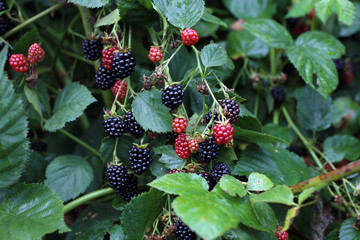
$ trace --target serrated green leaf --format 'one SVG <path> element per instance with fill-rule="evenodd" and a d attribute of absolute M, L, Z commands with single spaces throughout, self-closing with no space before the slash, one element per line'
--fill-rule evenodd
<path fill-rule="evenodd" d="M 230 148 L 224 147 L 225 148 L 220 148 L 219 157 L 218 156 L 218 161 L 225 162 L 229 162 L 235 160 L 239 159 L 238 158 L 235 152 L 234 148 Z"/>
<path fill-rule="evenodd" d="M 325 240 L 339 240 L 339 228 L 337 228 L 329 232 L 325 238 Z"/>
<path fill-rule="evenodd" d="M 235 197 L 237 195 L 240 197 L 244 197 L 247 193 L 245 188 L 243 184 L 240 181 L 233 177 L 229 175 L 226 175 L 222 177 L 219 183 L 221 189 L 223 190 L 231 196 Z"/>
<path fill-rule="evenodd" d="M 230 57 L 235 60 L 243 57 L 247 57 L 260 58 L 267 56 L 269 52 L 269 49 L 268 45 L 264 43 L 254 36 L 247 31 L 231 31 L 227 37 L 227 42 L 226 49 Z"/>
<path fill-rule="evenodd" d="M 293 141 L 293 137 L 291 133 L 288 128 L 276 124 L 270 123 L 269 123 L 264 126 L 264 131 L 272 135 L 284 140 L 289 143 L 290 143 Z M 276 143 L 276 146 L 278 146 L 282 148 L 286 148 L 287 146 L 287 144 L 281 143 Z"/>
<path fill-rule="evenodd" d="M 214 67 L 224 65 L 226 62 L 228 57 L 227 56 L 225 49 L 219 45 L 214 43 L 213 43 L 206 45 L 201 51 L 200 57 L 203 65 L 206 67 Z"/>
<path fill-rule="evenodd" d="M 245 29 L 262 41 L 272 47 L 285 49 L 291 47 L 294 43 L 292 38 L 288 31 L 284 27 L 278 23 L 271 19 L 251 19 L 244 23 Z"/>
<path fill-rule="evenodd" d="M 72 199 L 83 193 L 90 184 L 94 177 L 93 169 L 89 163 L 84 159 L 78 156 L 74 155 L 63 155 L 55 158 L 49 165 L 46 171 L 46 176 L 47 178 L 44 183 L 59 194 L 60 197 L 65 201 Z"/>
<path fill-rule="evenodd" d="M 0 188 L 8 187 L 19 179 L 25 167 L 29 154 L 29 143 L 26 138 L 28 130 L 28 122 L 24 110 L 21 98 L 15 95 L 13 86 L 11 81 L 8 80 L 3 71 L 1 71 L 0 74 L 0 149 Z M 6 59 L 6 52 L 2 51 L 0 57 Z"/>
<path fill-rule="evenodd" d="M 317 189 L 313 187 L 306 189 L 302 192 L 301 193 L 300 195 L 299 193 L 298 199 L 298 203 L 301 204 L 306 200 L 311 197 L 314 192 L 318 190 Z"/>
<path fill-rule="evenodd" d="M 288 205 L 295 205 L 294 201 L 294 197 L 292 192 L 288 186 L 283 185 L 279 185 L 265 192 L 258 194 L 252 194 L 251 196 L 251 200 L 255 202 L 259 202 L 278 203 Z"/>
<path fill-rule="evenodd" d="M 163 203 L 165 202 L 166 198 L 163 193 L 155 189 L 152 189 L 148 192 L 144 193 L 137 197 L 132 199 L 126 206 L 120 220 L 122 224 L 121 225 L 124 234 L 127 238 L 125 239 L 142 239 L 147 232 L 148 228 L 153 226 L 153 222 L 157 219 L 162 210 Z"/>
<path fill-rule="evenodd" d="M 276 10 L 276 5 L 270 0 L 240 0 L 242 1 L 236 0 L 222 0 L 223 3 L 230 12 L 237 18 L 241 19 L 262 18 L 268 18 L 272 16 L 275 12 Z"/>
<path fill-rule="evenodd" d="M 170 169 L 177 169 L 181 168 L 184 164 L 185 160 L 179 157 L 178 156 L 175 151 L 172 145 L 166 145 L 165 146 L 154 148 L 153 149 L 154 153 L 157 154 L 161 154 L 161 157 L 159 158 L 159 162 L 164 163 L 167 168 Z"/>
<path fill-rule="evenodd" d="M 339 162 L 345 158 L 349 160 L 355 161 L 356 160 L 360 157 L 360 141 L 354 137 L 353 136 L 343 135 L 333 135 L 335 136 L 328 137 L 324 142 L 323 146 L 325 155 L 330 161 L 334 163 Z"/>
<path fill-rule="evenodd" d="M 145 130 L 149 130 L 160 133 L 172 132 L 172 117 L 170 113 L 168 108 L 162 103 L 161 98 L 161 93 L 158 89 L 153 89 L 149 91 L 140 92 L 135 99 L 132 104 L 132 108 L 134 116 L 138 122 Z"/>
<path fill-rule="evenodd" d="M 155 6 L 159 9 L 162 14 L 163 15 L 165 16 L 167 8 L 171 0 L 154 0 L 154 2 Z"/>
<path fill-rule="evenodd" d="M 120 14 L 118 9 L 116 9 L 104 17 L 100 19 L 96 22 L 95 27 L 98 27 L 106 25 L 110 25 L 120 20 Z"/>
<path fill-rule="evenodd" d="M 102 139 L 100 149 L 101 156 L 101 160 L 106 164 L 112 161 L 113 159 L 113 152 L 115 147 L 116 139 L 108 137 Z"/>
<path fill-rule="evenodd" d="M 351 26 L 348 26 L 344 24 L 340 23 L 339 24 L 339 36 L 344 37 L 348 37 L 354 34 L 360 30 L 360 3 L 356 2 L 352 3 L 354 4 L 356 12 L 354 21 Z"/>
<path fill-rule="evenodd" d="M 360 231 L 355 228 L 354 228 L 353 224 L 356 223 L 356 218 L 347 218 L 342 224 L 340 228 L 339 237 L 340 240 L 360 240 Z"/>
<path fill-rule="evenodd" d="M 204 14 L 203 14 L 201 19 L 207 22 L 213 23 L 224 27 L 226 28 L 228 27 L 226 23 L 224 22 L 219 18 L 206 11 L 205 10 Z"/>
<path fill-rule="evenodd" d="M 186 132 L 189 133 L 194 133 L 195 131 L 196 130 L 199 132 L 202 132 L 205 128 L 205 126 L 200 124 L 199 122 L 202 117 L 200 114 L 196 113 L 194 113 L 188 121 L 188 125 L 186 129 Z M 196 126 L 196 129 L 195 128 Z"/>
<path fill-rule="evenodd" d="M 235 130 L 234 136 L 233 136 L 236 141 L 239 141 L 251 143 L 271 143 L 280 142 L 288 144 L 287 142 L 277 137 L 264 133 L 257 132 L 245 129 L 240 128 L 236 126 L 233 126 Z"/>
<path fill-rule="evenodd" d="M 251 197 L 250 199 L 251 205 L 257 218 L 261 224 L 272 232 L 275 232 L 277 227 L 277 221 L 276 216 L 273 209 L 267 203 L 263 202 L 257 202 L 251 201 Z"/>
<path fill-rule="evenodd" d="M 266 176 L 262 174 L 255 172 L 256 173 L 251 173 L 248 178 L 248 182 L 247 189 L 249 191 L 265 191 L 273 187 L 274 185 L 270 179 Z"/>
<path fill-rule="evenodd" d="M 167 174 L 155 180 L 148 184 L 150 186 L 170 194 L 183 195 L 189 195 L 196 194 L 207 193 L 209 187 L 205 179 L 197 174 L 189 173 L 175 173 L 171 174 Z"/>
<path fill-rule="evenodd" d="M 314 6 L 315 2 L 314 0 L 302 0 L 297 2 L 291 7 L 291 8 L 289 12 L 287 13 L 285 17 L 288 18 L 296 18 L 304 16 L 310 12 Z"/>
<path fill-rule="evenodd" d="M 340 21 L 347 25 L 352 25 L 353 22 L 355 18 L 355 8 L 352 2 L 348 0 L 320 0 L 315 2 L 315 8 L 316 16 L 324 23 L 326 22 L 329 17 L 332 13 L 336 13 L 338 16 Z"/>
<path fill-rule="evenodd" d="M 110 240 L 125 240 L 125 236 L 122 229 L 120 225 L 118 225 L 114 224 L 116 225 L 112 226 L 109 232 L 110 234 Z"/>
<path fill-rule="evenodd" d="M 34 89 L 30 89 L 26 84 L 24 87 L 24 92 L 27 99 L 33 106 L 36 111 L 37 112 L 38 112 L 42 120 L 43 117 L 40 102 L 39 98 L 35 90 Z"/>
<path fill-rule="evenodd" d="M 9 48 L 8 44 L 7 46 L 6 44 L 1 51 L 0 54 L 0 69 L 3 70 L 7 61 L 7 55 Z M 0 39 L 0 43 L 4 43 L 1 41 Z"/>
<path fill-rule="evenodd" d="M 28 54 L 28 50 L 29 48 L 32 44 L 40 41 L 40 35 L 37 29 L 38 28 L 33 28 L 33 29 L 25 33 L 16 43 L 13 50 L 11 51 L 17 54 L 24 54 L 26 57 Z"/>
<path fill-rule="evenodd" d="M 166 14 L 165 14 L 171 24 L 181 29 L 188 28 L 189 28 L 195 25 L 201 18 L 204 12 L 204 5 L 205 5 L 203 0 L 172 0 L 168 5 L 168 6 L 166 10 Z"/>
<path fill-rule="evenodd" d="M 99 8 L 105 6 L 107 3 L 108 5 L 109 0 L 68 0 L 69 3 L 73 3 L 73 4 L 88 8 Z"/>
<path fill-rule="evenodd" d="M 44 234 L 51 233 L 60 228 L 66 229 L 63 219 L 63 206 L 62 202 L 55 192 L 50 189 L 46 186 L 41 184 L 20 184 L 15 187 L 10 189 L 0 204 L 0 223 L 0 231 L 3 239 L 21 240 L 40 239 Z"/>
<path fill-rule="evenodd" d="M 120 17 L 122 22 L 135 22 L 145 24 L 143 25 L 148 25 L 153 23 L 153 21 L 157 20 L 157 17 L 156 12 L 143 6 L 138 0 L 117 0 L 118 10 L 119 8 Z"/>
<path fill-rule="evenodd" d="M 29 156 L 30 161 L 27 164 L 26 169 L 23 173 L 22 177 L 20 178 L 20 182 L 26 181 L 24 182 L 28 183 L 40 183 L 44 181 L 45 179 L 45 171 L 50 159 L 52 158 L 51 155 L 46 158 L 40 153 L 36 151 L 31 151 L 30 158 Z"/>
<path fill-rule="evenodd" d="M 66 122 L 73 121 L 82 115 L 87 106 L 96 101 L 96 100 L 91 94 L 89 90 L 84 86 L 77 82 L 73 82 L 66 85 L 65 87 L 56 98 L 53 110 L 53 114 L 51 118 L 47 120 L 44 127 L 48 131 L 52 132 L 64 127 Z"/>
<path fill-rule="evenodd" d="M 262 133 L 263 132 L 263 128 L 261 123 L 258 119 L 258 118 L 254 116 L 251 112 L 247 110 L 245 106 L 241 104 L 239 104 L 240 114 L 239 112 L 239 117 L 235 125 L 240 127 L 241 128 L 245 129 Z"/>

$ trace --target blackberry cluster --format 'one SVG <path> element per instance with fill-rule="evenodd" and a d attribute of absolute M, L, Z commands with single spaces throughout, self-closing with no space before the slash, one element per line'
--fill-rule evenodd
<path fill-rule="evenodd" d="M 195 240 L 196 238 L 196 233 L 191 230 L 191 229 L 180 220 L 177 220 L 175 224 L 175 233 L 179 240 Z"/>
<path fill-rule="evenodd" d="M 218 158 L 220 147 L 213 136 L 210 137 L 205 139 L 205 142 L 198 144 L 200 145 L 199 149 L 200 157 L 203 158 L 204 161 L 209 162 Z"/>
<path fill-rule="evenodd" d="M 98 72 L 95 76 L 96 84 L 98 87 L 104 90 L 109 89 L 114 86 L 114 85 L 116 81 L 114 74 L 112 70 L 105 69 L 104 67 L 99 67 Z"/>
<path fill-rule="evenodd" d="M 13 28 L 13 24 L 10 19 L 6 16 L 5 15 L 1 15 L 0 18 L 0 36 L 4 35 L 6 32 Z"/>
<path fill-rule="evenodd" d="M 224 163 L 220 162 L 217 162 L 212 168 L 210 174 L 211 178 L 214 182 L 215 183 L 219 182 L 222 176 L 226 175 L 230 175 L 231 171 L 229 167 Z"/>
<path fill-rule="evenodd" d="M 209 123 L 211 121 L 212 117 L 212 113 L 211 111 L 209 112 L 204 116 L 206 124 L 207 123 Z M 214 122 L 219 121 L 219 118 L 217 113 L 214 113 L 213 123 Z"/>
<path fill-rule="evenodd" d="M 131 52 L 126 52 L 124 53 L 114 53 L 113 61 L 112 63 L 112 67 L 115 77 L 117 77 L 123 79 L 127 77 L 133 72 L 135 71 L 135 67 L 136 63 L 134 58 Z"/>
<path fill-rule="evenodd" d="M 225 114 L 224 114 L 229 120 L 230 123 L 234 123 L 237 121 L 238 117 L 238 116 L 240 112 L 239 104 L 234 100 L 228 99 L 223 99 L 220 104 L 223 109 Z"/>
<path fill-rule="evenodd" d="M 31 149 L 38 152 L 46 152 L 47 148 L 47 144 L 45 142 L 41 141 L 37 140 L 39 141 L 33 141 L 31 144 L 30 149 Z"/>
<path fill-rule="evenodd" d="M 285 100 L 286 94 L 283 88 L 282 88 L 278 86 L 274 87 L 271 91 L 271 95 L 273 96 L 275 103 L 275 104 L 279 105 L 283 103 Z"/>
<path fill-rule="evenodd" d="M 214 186 L 214 185 L 211 178 L 210 174 L 205 172 L 202 172 L 197 174 L 199 175 L 205 179 L 209 186 L 209 190 L 212 190 Z"/>
<path fill-rule="evenodd" d="M 175 141 L 178 135 L 178 133 L 176 132 L 168 132 L 167 134 L 166 132 L 166 137 L 171 141 Z"/>
<path fill-rule="evenodd" d="M 129 160 L 131 165 L 131 169 L 133 170 L 135 174 L 141 174 L 145 172 L 152 161 L 152 154 L 149 149 L 150 148 L 142 148 L 135 146 L 137 145 L 132 145 L 132 146 L 129 152 L 130 155 Z"/>
<path fill-rule="evenodd" d="M 105 133 L 109 136 L 114 138 L 122 136 L 125 130 L 125 122 L 119 117 L 110 116 L 108 119 L 104 119 L 103 123 L 105 131 Z"/>
<path fill-rule="evenodd" d="M 132 111 L 128 111 L 130 112 L 126 113 L 125 118 L 124 116 L 125 127 L 132 135 L 136 137 L 140 137 L 144 132 L 144 130 L 139 124 L 136 120 L 134 116 Z"/>
<path fill-rule="evenodd" d="M 86 39 L 82 44 L 82 49 L 84 54 L 84 58 L 87 59 L 94 61 L 98 59 L 99 59 L 102 54 L 103 45 L 102 42 L 96 39 L 92 40 Z"/>
<path fill-rule="evenodd" d="M 163 104 L 169 108 L 174 109 L 180 106 L 184 98 L 184 91 L 181 86 L 177 84 L 174 84 L 167 87 L 167 88 L 163 90 L 162 95 L 162 100 Z"/>
<path fill-rule="evenodd" d="M 137 195 L 136 189 L 137 187 L 137 182 L 135 176 L 133 175 L 128 174 L 126 168 L 123 166 L 119 166 L 113 165 L 107 169 L 105 173 L 106 179 L 108 180 L 110 187 L 115 189 L 126 201 L 130 201 L 131 199 Z"/>
<path fill-rule="evenodd" d="M 7 10 L 8 8 L 6 4 L 6 1 L 4 0 L 0 0 L 0 12 Z"/>

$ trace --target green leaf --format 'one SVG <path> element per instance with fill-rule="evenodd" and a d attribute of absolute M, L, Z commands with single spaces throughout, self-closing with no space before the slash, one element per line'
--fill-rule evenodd
<path fill-rule="evenodd" d="M 41 239 L 46 233 L 51 233 L 58 229 L 66 229 L 63 219 L 63 204 L 57 194 L 46 186 L 41 184 L 20 184 L 9 190 L 0 204 L 0 222 L 7 224 L 0 224 L 0 231 L 3 239 L 20 240 Z"/>
<path fill-rule="evenodd" d="M 249 191 L 265 191 L 273 187 L 274 185 L 269 178 L 262 174 L 255 172 L 256 173 L 251 173 L 248 178 L 248 182 L 247 189 Z"/>
<path fill-rule="evenodd" d="M 202 62 L 205 67 L 214 67 L 224 65 L 226 62 L 228 57 L 227 56 L 225 49 L 219 45 L 214 43 L 211 43 L 207 45 L 201 50 L 201 54 L 200 57 Z"/>
<path fill-rule="evenodd" d="M 356 2 L 352 3 L 354 4 L 356 12 L 354 21 L 351 26 L 343 25 L 345 24 L 339 23 L 340 30 L 339 28 L 339 35 L 342 37 L 348 37 L 354 34 L 360 30 L 360 3 Z"/>
<path fill-rule="evenodd" d="M 247 193 L 245 188 L 243 184 L 240 181 L 233 177 L 229 175 L 226 175 L 222 177 L 219 183 L 221 189 L 223 190 L 231 196 L 235 197 L 237 195 L 240 197 L 244 197 Z"/>
<path fill-rule="evenodd" d="M 314 0 L 303 0 L 296 2 L 291 8 L 289 12 L 287 13 L 286 18 L 296 18 L 304 16 L 310 12 L 314 6 L 315 3 Z"/>
<path fill-rule="evenodd" d="M 260 17 L 267 18 L 271 17 L 275 12 L 276 10 L 276 5 L 270 0 L 240 0 L 242 1 L 236 0 L 222 0 L 223 3 L 230 12 L 237 18 L 243 19 L 260 18 Z"/>
<path fill-rule="evenodd" d="M 28 50 L 31 45 L 36 42 L 39 42 L 40 40 L 40 35 L 37 29 L 38 28 L 33 28 L 32 30 L 25 33 L 16 43 L 12 52 L 18 54 L 24 54 L 26 57 L 28 54 Z"/>
<path fill-rule="evenodd" d="M 340 229 L 339 238 L 341 240 L 360 240 L 360 231 L 354 228 L 353 224 L 356 223 L 356 218 L 347 218 L 342 224 Z"/>
<path fill-rule="evenodd" d="M 108 5 L 109 0 L 68 0 L 69 3 L 73 3 L 73 4 L 88 8 L 99 8 L 105 6 L 107 3 Z"/>
<path fill-rule="evenodd" d="M 110 234 L 110 240 L 124 240 L 125 238 L 125 236 L 121 227 L 121 226 L 115 224 L 110 230 L 109 232 Z"/>
<path fill-rule="evenodd" d="M 105 26 L 106 25 L 110 25 L 120 20 L 120 14 L 118 9 L 116 9 L 104 17 L 100 19 L 96 22 L 95 27 Z"/>
<path fill-rule="evenodd" d="M 159 9 L 163 16 L 164 14 L 164 17 L 166 13 L 166 9 L 167 9 L 169 4 L 171 0 L 154 0 L 154 2 L 155 6 Z"/>
<path fill-rule="evenodd" d="M 290 143 L 293 141 L 293 137 L 291 133 L 288 128 L 276 124 L 270 123 L 269 123 L 264 126 L 264 131 L 272 135 L 284 140 L 289 143 Z M 286 148 L 287 146 L 287 144 L 281 143 L 276 143 L 276 146 L 278 146 L 282 148 Z"/>
<path fill-rule="evenodd" d="M 139 22 L 145 25 L 150 25 L 156 20 L 157 22 L 158 18 L 156 12 L 151 9 L 146 8 L 143 4 L 141 4 L 139 0 L 117 0 L 117 3 L 120 15 L 120 18 L 122 22 L 135 22 L 139 23 Z"/>
<path fill-rule="evenodd" d="M 306 189 L 302 192 L 301 193 L 300 195 L 299 193 L 298 199 L 298 203 L 301 204 L 306 200 L 311 197 L 314 192 L 318 190 L 317 189 L 313 187 Z"/>
<path fill-rule="evenodd" d="M 5 65 L 7 61 L 7 55 L 9 48 L 8 44 L 7 46 L 6 44 L 1 51 L 0 56 L 0 69 L 4 69 Z M 0 43 L 3 43 L 1 40 Z"/>
<path fill-rule="evenodd" d="M 73 82 L 66 85 L 64 89 L 60 92 L 56 99 L 53 110 L 53 116 L 45 122 L 45 130 L 52 132 L 64 127 L 66 122 L 73 121 L 82 115 L 87 106 L 96 101 L 96 100 L 91 94 L 89 90 L 84 86 L 77 82 Z"/>
<path fill-rule="evenodd" d="M 166 16 L 171 24 L 181 29 L 188 28 L 189 28 L 195 25 L 201 18 L 204 12 L 204 5 L 205 5 L 203 0 L 172 0 L 168 5 L 166 12 Z"/>
<path fill-rule="evenodd" d="M 44 156 L 40 153 L 36 151 L 31 151 L 31 153 L 29 159 L 31 159 L 32 160 L 28 162 L 26 166 L 26 170 L 23 173 L 22 177 L 20 178 L 20 182 L 26 181 L 24 182 L 28 183 L 42 183 L 45 179 L 45 172 L 50 159 L 52 158 L 51 155 L 44 158 Z"/>
<path fill-rule="evenodd" d="M 298 206 L 291 208 L 288 210 L 286 215 L 283 229 L 286 231 L 290 226 L 294 219 L 298 214 L 300 209 L 300 207 L 296 207 Z"/>
<path fill-rule="evenodd" d="M 288 186 L 283 185 L 279 185 L 265 192 L 258 194 L 252 194 L 251 196 L 251 200 L 255 202 L 256 202 L 279 203 L 291 206 L 289 205 L 295 205 L 294 201 L 294 197 L 292 192 Z"/>
<path fill-rule="evenodd" d="M 298 94 L 296 94 L 297 102 L 297 109 L 296 113 L 299 121 L 305 129 L 318 131 L 326 129 L 330 127 L 332 122 L 332 114 L 333 110 L 331 97 L 327 97 L 326 101 L 320 96 L 321 95 L 309 87 L 306 87 L 302 90 L 298 91 Z"/>
<path fill-rule="evenodd" d="M 326 235 L 325 240 L 339 240 L 339 228 L 335 228 Z"/>
<path fill-rule="evenodd" d="M 125 239 L 142 239 L 147 232 L 148 228 L 152 227 L 154 222 L 162 211 L 162 207 L 167 197 L 163 195 L 163 193 L 155 189 L 152 189 L 148 192 L 144 193 L 137 197 L 132 199 L 126 206 L 120 220 L 122 224 L 121 224 L 124 234 L 127 238 Z"/>
<path fill-rule="evenodd" d="M 235 152 L 234 148 L 230 148 L 224 147 L 225 148 L 220 148 L 219 157 L 218 156 L 218 161 L 223 162 L 227 162 L 235 160 L 239 159 L 238 158 Z"/>
<path fill-rule="evenodd" d="M 207 193 L 209 187 L 205 179 L 197 174 L 189 173 L 174 173 L 172 174 L 167 174 L 155 180 L 148 184 L 150 186 L 158 189 L 167 193 L 179 195 L 189 195 L 196 194 Z"/>
<path fill-rule="evenodd" d="M 1 90 L 0 99 L 0 188 L 4 188 L 9 186 L 18 180 L 25 168 L 25 165 L 28 159 L 29 153 L 28 149 L 30 144 L 26 138 L 28 130 L 28 122 L 25 114 L 21 97 L 15 95 L 13 86 L 11 81 L 8 80 L 3 71 L 0 71 L 0 92 Z M 0 57 L 6 59 L 6 52 L 2 51 Z"/>
<path fill-rule="evenodd" d="M 251 205 L 257 218 L 262 225 L 268 229 L 273 232 L 275 232 L 277 227 L 277 221 L 276 216 L 272 208 L 267 203 L 263 202 L 257 202 L 251 201 L 251 197 L 250 199 Z"/>
<path fill-rule="evenodd" d="M 203 14 L 201 19 L 207 22 L 219 25 L 225 27 L 223 28 L 227 28 L 228 27 L 226 23 L 224 22 L 219 18 L 213 15 L 207 11 L 205 11 L 204 14 Z"/>
<path fill-rule="evenodd" d="M 252 144 L 244 151 L 238 163 L 232 171 L 232 174 L 241 176 L 242 175 L 248 175 L 255 171 L 265 175 L 276 185 L 281 184 L 285 184 L 289 186 L 298 183 L 315 176 L 315 172 L 305 164 L 303 158 L 300 157 L 284 149 L 268 144 L 264 144 L 260 145 Z"/>
<path fill-rule="evenodd" d="M 135 118 L 138 122 L 145 130 L 149 130 L 160 133 L 172 132 L 172 117 L 170 113 L 168 108 L 162 103 L 161 98 L 161 92 L 155 88 L 150 91 L 145 91 L 138 94 L 132 104 L 132 108 L 133 112 Z"/>
<path fill-rule="evenodd" d="M 285 49 L 290 47 L 294 44 L 291 36 L 287 30 L 283 26 L 271 19 L 253 19 L 244 23 L 245 29 L 262 41 L 272 47 Z"/>
<path fill-rule="evenodd" d="M 325 155 L 330 161 L 334 163 L 339 162 L 345 158 L 349 160 L 355 161 L 356 160 L 360 157 L 360 141 L 356 138 L 352 136 L 344 135 L 333 135 L 335 136 L 328 137 L 324 142 L 323 146 Z"/>
<path fill-rule="evenodd" d="M 269 51 L 268 45 L 264 43 L 254 36 L 247 31 L 241 30 L 243 31 L 232 31 L 228 34 L 227 38 L 227 42 L 226 49 L 230 57 L 234 60 L 245 57 L 262 58 L 268 55 Z"/>
<path fill-rule="evenodd" d="M 338 15 L 339 21 L 344 23 L 345 24 L 351 26 L 355 18 L 355 8 L 352 2 L 348 0 L 320 0 L 315 2 L 315 9 L 316 15 L 324 24 L 332 13 L 336 13 Z"/>
<path fill-rule="evenodd" d="M 165 164 L 165 166 L 169 169 L 173 169 L 177 168 L 177 169 L 181 168 L 184 164 L 184 162 L 185 160 L 179 157 L 178 156 L 174 150 L 172 145 L 165 145 L 165 146 L 154 148 L 153 149 L 154 153 L 157 154 L 161 154 L 161 156 L 159 160 L 160 162 Z"/>
<path fill-rule="evenodd" d="M 35 90 L 34 89 L 30 89 L 26 84 L 24 87 L 24 92 L 27 99 L 33 106 L 36 111 L 37 112 L 38 112 L 42 120 L 42 117 L 43 119 L 42 112 L 39 98 Z"/>
<path fill-rule="evenodd" d="M 44 183 L 58 193 L 61 198 L 65 201 L 72 199 L 83 193 L 90 184 L 94 177 L 93 169 L 89 163 L 84 159 L 78 156 L 74 155 L 63 155 L 55 158 L 49 165 L 46 171 L 46 176 L 47 178 Z"/>
<path fill-rule="evenodd" d="M 263 128 L 261 123 L 251 112 L 247 110 L 245 106 L 241 104 L 239 104 L 240 110 L 240 112 L 238 120 L 235 124 L 241 128 L 258 132 L 263 132 Z"/>
<path fill-rule="evenodd" d="M 102 139 L 100 148 L 101 158 L 101 159 L 105 164 L 112 161 L 113 159 L 113 152 L 115 147 L 116 139 L 108 137 Z"/>
<path fill-rule="evenodd" d="M 243 129 L 236 126 L 233 126 L 235 130 L 234 136 L 234 140 L 239 141 L 247 142 L 252 143 L 271 143 L 280 142 L 288 144 L 287 142 L 277 137 L 269 135 L 270 134 L 256 132 L 254 131 Z"/>
<path fill-rule="evenodd" d="M 278 240 L 278 239 L 274 233 L 267 232 L 261 231 L 254 231 L 254 229 L 252 228 L 247 227 L 243 225 L 239 225 L 236 229 L 233 229 L 226 233 L 225 236 L 229 237 L 225 239 L 240 240 L 252 240 L 256 239 L 267 240 Z"/>

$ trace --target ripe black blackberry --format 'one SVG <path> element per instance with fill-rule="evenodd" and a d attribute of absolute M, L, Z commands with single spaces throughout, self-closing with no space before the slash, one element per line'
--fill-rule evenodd
<path fill-rule="evenodd" d="M 235 100 L 229 99 L 223 99 L 220 104 L 223 109 L 225 117 L 228 119 L 230 123 L 234 123 L 237 121 L 240 110 L 239 105 Z"/>
<path fill-rule="evenodd" d="M 195 240 L 196 238 L 196 233 L 191 230 L 191 229 L 180 220 L 177 220 L 175 224 L 175 233 L 179 240 Z"/>
<path fill-rule="evenodd" d="M 212 118 L 212 113 L 211 111 L 209 112 L 204 116 L 206 124 L 207 123 L 209 123 Z M 219 114 L 215 113 L 214 114 L 213 122 L 219 121 L 218 115 Z"/>
<path fill-rule="evenodd" d="M 136 120 L 134 116 L 132 111 L 128 111 L 130 112 L 127 112 L 124 118 L 125 126 L 126 130 L 130 132 L 130 133 L 136 137 L 140 137 L 144 132 L 144 130 L 139 124 Z"/>
<path fill-rule="evenodd" d="M 305 156 L 306 154 L 306 153 L 305 149 L 302 148 L 298 146 L 292 145 L 289 147 L 289 151 L 294 153 L 298 155 L 299 156 Z"/>
<path fill-rule="evenodd" d="M 33 141 L 31 144 L 30 149 L 31 149 L 38 152 L 46 152 L 47 148 L 47 144 L 45 142 L 38 140 L 37 141 Z"/>
<path fill-rule="evenodd" d="M 137 183 L 135 176 L 133 175 L 128 174 L 126 168 L 123 166 L 112 165 L 106 170 L 105 175 L 110 187 L 115 189 L 126 201 L 128 201 L 133 197 L 137 195 L 136 191 L 136 187 Z"/>
<path fill-rule="evenodd" d="M 181 86 L 177 84 L 174 84 L 167 87 L 167 88 L 162 91 L 162 100 L 163 104 L 169 108 L 174 109 L 180 106 L 184 98 L 184 91 Z"/>
<path fill-rule="evenodd" d="M 209 189 L 207 190 L 212 190 L 214 186 L 213 187 L 213 182 L 212 182 L 210 174 L 205 172 L 201 172 L 197 174 L 199 175 L 205 179 L 209 186 Z"/>
<path fill-rule="evenodd" d="M 99 59 L 102 54 L 103 45 L 102 42 L 97 39 L 89 40 L 91 39 L 85 39 L 83 43 L 82 44 L 82 49 L 84 54 L 84 58 L 87 59 L 94 61 L 98 59 Z"/>
<path fill-rule="evenodd" d="M 171 141 L 175 141 L 176 137 L 177 139 L 178 133 L 176 132 L 168 132 L 167 134 L 166 132 L 166 137 Z"/>
<path fill-rule="evenodd" d="M 286 94 L 283 88 L 279 87 L 280 86 L 276 86 L 271 90 L 271 94 L 274 99 L 275 103 L 275 104 L 279 105 L 283 103 L 285 100 Z"/>
<path fill-rule="evenodd" d="M 109 136 L 114 138 L 122 136 L 125 130 L 125 122 L 119 117 L 110 116 L 109 118 L 105 119 L 104 119 L 103 123 L 105 131 L 105 133 Z"/>
<path fill-rule="evenodd" d="M 338 72 L 342 72 L 340 71 L 344 70 L 345 64 L 344 60 L 341 58 L 339 59 L 334 60 L 334 63 Z"/>
<path fill-rule="evenodd" d="M 98 70 L 97 74 L 95 75 L 96 85 L 100 88 L 104 90 L 107 89 L 109 89 L 115 85 L 116 79 L 112 70 L 105 69 L 104 67 L 99 67 Z"/>
<path fill-rule="evenodd" d="M 212 168 L 210 174 L 212 180 L 215 184 L 220 181 L 221 177 L 225 175 L 230 175 L 231 171 L 229 167 L 224 163 L 220 162 L 217 162 Z"/>
<path fill-rule="evenodd" d="M 209 162 L 218 158 L 220 147 L 217 143 L 213 136 L 206 138 L 204 142 L 199 144 L 200 145 L 199 148 L 200 157 L 203 158 L 204 161 Z"/>
<path fill-rule="evenodd" d="M 134 175 L 132 175 L 128 174 L 129 180 L 126 186 L 118 190 L 117 189 L 117 193 L 121 195 L 124 200 L 129 201 L 134 197 L 138 196 L 137 195 L 137 190 L 136 192 L 137 186 L 137 181 Z"/>
<path fill-rule="evenodd" d="M 132 145 L 131 149 L 129 151 L 129 155 L 130 155 L 129 159 L 131 167 L 135 174 L 141 174 L 145 172 L 151 163 L 152 161 L 152 153 L 151 153 L 149 148 L 145 148 L 139 147 L 135 145 Z"/>
<path fill-rule="evenodd" d="M 130 51 L 125 53 L 115 52 L 114 55 L 112 65 L 113 70 L 115 77 L 117 77 L 123 79 L 127 77 L 133 72 L 135 71 L 135 67 L 136 63 L 134 58 L 131 52 Z"/>
<path fill-rule="evenodd" d="M 1 15 L 0 18 L 0 36 L 4 35 L 6 32 L 13 28 L 13 24 L 10 19 L 6 16 L 5 15 Z"/>
<path fill-rule="evenodd" d="M 6 4 L 6 1 L 4 0 L 0 0 L 0 12 L 7 10 L 8 8 Z"/>

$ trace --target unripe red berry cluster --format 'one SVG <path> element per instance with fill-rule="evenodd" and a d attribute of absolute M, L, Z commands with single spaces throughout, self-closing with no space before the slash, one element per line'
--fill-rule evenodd
<path fill-rule="evenodd" d="M 119 101 L 123 99 L 125 99 L 128 85 L 125 81 L 120 80 L 119 79 L 111 89 L 114 97 L 115 98 L 118 93 L 118 98 L 117 98 Z M 119 90 L 119 94 L 118 92 Z"/>
<path fill-rule="evenodd" d="M 182 31 L 181 37 L 182 41 L 185 45 L 190 46 L 194 45 L 198 42 L 199 38 L 198 34 L 195 30 L 188 28 L 186 28 L 186 29 Z"/>
<path fill-rule="evenodd" d="M 179 134 L 175 141 L 174 148 L 175 146 L 175 151 L 180 158 L 187 159 L 191 156 L 191 154 L 189 146 L 189 142 L 186 138 L 186 137 L 185 133 L 180 133 L 182 134 Z"/>
<path fill-rule="evenodd" d="M 151 61 L 155 63 L 161 61 L 162 57 L 163 59 L 163 54 L 159 48 L 155 47 L 151 47 L 149 53 L 148 57 Z"/>
<path fill-rule="evenodd" d="M 186 130 L 187 124 L 188 126 L 187 121 L 187 119 L 185 118 L 175 118 L 173 121 L 172 125 L 173 127 L 173 131 L 179 133 L 179 134 L 185 132 Z"/>
<path fill-rule="evenodd" d="M 44 60 L 45 52 L 39 45 L 38 43 L 34 43 L 29 47 L 28 52 L 28 59 L 26 58 L 24 54 L 12 54 L 9 60 L 10 65 L 16 72 L 25 73 L 28 71 L 30 65 L 29 61 L 32 63 L 36 64 L 43 61 Z"/>
<path fill-rule="evenodd" d="M 227 143 L 233 139 L 234 128 L 233 127 L 230 123 L 226 122 L 224 123 L 218 122 L 213 128 L 213 133 L 216 141 L 218 145 L 226 144 Z"/>

